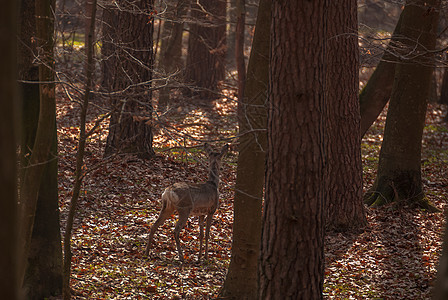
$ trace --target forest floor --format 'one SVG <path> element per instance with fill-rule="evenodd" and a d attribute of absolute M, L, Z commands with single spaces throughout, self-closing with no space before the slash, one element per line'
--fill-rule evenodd
<path fill-rule="evenodd" d="M 224 281 L 231 254 L 234 185 L 236 170 L 236 147 L 224 158 L 220 189 L 221 203 L 213 221 L 210 239 L 209 260 L 196 265 L 199 244 L 197 219 L 191 219 L 181 234 L 186 263 L 181 265 L 178 259 L 173 236 L 175 217 L 165 222 L 156 234 L 154 245 L 149 258 L 142 256 L 150 226 L 157 218 L 160 207 L 160 197 L 165 187 L 177 181 L 199 182 L 207 178 L 207 161 L 202 149 L 195 146 L 207 141 L 221 140 L 215 144 L 236 143 L 236 102 L 229 97 L 206 104 L 183 103 L 173 104 L 172 110 L 155 124 L 154 148 L 157 155 L 154 159 L 144 161 L 133 156 L 118 156 L 106 160 L 102 158 L 107 132 L 107 122 L 103 122 L 88 140 L 85 161 L 86 172 L 73 234 L 73 270 L 71 282 L 75 299 L 210 299 L 215 297 Z M 326 261 L 324 295 L 328 299 L 429 299 L 436 275 L 438 259 L 441 252 L 444 214 L 405 207 L 387 206 L 375 209 L 367 208 L 368 227 L 361 233 L 328 233 L 326 237 L 325 254 Z M 440 120 L 447 110 L 438 105 L 429 105 L 424 135 L 422 165 L 426 196 L 440 211 L 445 211 L 448 192 L 448 127 Z M 79 105 L 68 99 L 60 89 L 57 103 L 59 144 L 59 190 L 62 228 L 64 229 L 73 183 L 77 145 Z M 364 187 L 368 188 L 374 180 L 385 120 L 385 111 L 362 140 L 362 148 Z M 96 106 L 91 106 L 88 128 L 93 128 L 95 120 L 101 113 Z"/>

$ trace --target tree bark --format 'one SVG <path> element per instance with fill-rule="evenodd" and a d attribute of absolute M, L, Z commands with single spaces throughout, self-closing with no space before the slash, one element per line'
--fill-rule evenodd
<path fill-rule="evenodd" d="M 50 153 L 44 166 L 43 174 L 40 183 L 38 194 L 34 224 L 34 228 L 32 233 L 28 263 L 24 285 L 26 289 L 28 299 L 41 299 L 60 294 L 62 287 L 62 253 L 60 233 L 57 175 L 57 149 L 56 124 L 50 132 L 53 136 Z M 33 81 L 38 82 L 39 78 L 37 67 L 33 62 L 36 51 L 36 44 L 32 42 L 36 40 L 36 29 L 34 0 L 22 1 L 20 12 L 20 31 L 18 47 L 18 61 L 20 80 L 29 81 L 20 83 L 22 106 L 20 159 L 22 172 L 20 177 L 22 182 L 32 153 L 38 124 L 40 100 L 38 83 L 32 83 Z"/>
<path fill-rule="evenodd" d="M 391 95 L 395 72 L 395 68 L 397 61 L 397 48 L 403 38 L 401 35 L 402 12 L 398 21 L 389 43 L 384 53 L 382 58 L 365 86 L 362 90 L 359 96 L 361 119 L 361 129 L 360 133 L 362 138 L 370 127 L 375 121 L 389 100 Z"/>
<path fill-rule="evenodd" d="M 431 1 L 418 1 L 408 2 L 403 15 L 401 31 L 406 38 L 403 43 L 406 47 L 401 48 L 402 60 L 396 67 L 395 79 L 387 116 L 383 142 L 380 153 L 378 171 L 374 185 L 366 195 L 366 204 L 373 206 L 378 206 L 395 201 L 406 201 L 427 207 L 427 203 L 422 201 L 424 196 L 421 179 L 421 144 L 433 67 L 433 55 L 429 52 L 435 48 L 437 30 L 439 1 L 433 0 Z"/>
<path fill-rule="evenodd" d="M 272 1 L 272 8 L 269 109 L 268 118 L 268 145 L 266 170 L 266 196 L 263 209 L 259 283 L 260 291 L 260 299 L 322 299 L 324 262 L 323 249 L 324 244 L 325 174 L 325 103 L 324 86 L 325 76 L 324 67 L 325 53 L 325 0 L 320 1 Z"/>
<path fill-rule="evenodd" d="M 17 42 L 16 36 L 17 32 L 16 22 L 17 10 L 17 3 L 14 1 L 7 1 L 2 4 L 2 8 L 0 12 L 0 41 L 2 48 L 0 79 L 0 168 L 0 191 L 2 191 L 0 207 L 0 289 L 2 298 L 14 300 L 19 299 L 19 288 L 17 254 L 18 250 L 17 243 L 18 224 L 17 211 L 17 183 L 16 150 L 17 142 L 16 135 L 17 121 L 16 123 L 18 97 L 16 80 L 17 78 L 17 66 L 16 62 Z"/>
<path fill-rule="evenodd" d="M 62 294 L 62 252 L 59 209 L 58 202 L 58 182 L 57 178 L 58 174 L 57 145 L 56 125 L 53 130 L 53 140 L 51 146 L 51 151 L 43 175 L 43 179 L 40 185 L 33 230 L 24 285 L 27 293 L 27 299 L 42 299 L 60 295 Z"/>
<path fill-rule="evenodd" d="M 152 116 L 152 97 L 151 86 L 153 61 L 152 38 L 153 34 L 152 1 L 140 0 L 130 6 L 126 1 L 120 1 L 114 2 L 115 7 L 108 6 L 103 12 L 104 24 L 104 35 L 102 52 L 105 58 L 103 62 L 103 83 L 110 92 L 112 110 L 105 152 L 105 157 L 118 153 L 128 153 L 135 154 L 141 158 L 147 159 L 154 156 L 152 145 L 153 136 L 151 124 Z"/>
<path fill-rule="evenodd" d="M 238 114 L 240 136 L 239 141 L 239 152 L 237 168 L 237 176 L 235 189 L 233 235 L 231 260 L 225 281 L 220 296 L 226 299 L 258 299 L 258 261 L 260 248 L 261 228 L 261 215 L 264 180 L 266 143 L 266 121 L 267 115 L 266 106 L 267 90 L 269 74 L 269 57 L 271 4 L 269 0 L 261 0 L 259 8 L 253 43 L 247 71 L 247 79 L 244 90 L 244 97 L 240 98 Z"/>
<path fill-rule="evenodd" d="M 328 109 L 326 110 L 328 119 L 327 128 L 328 139 L 327 148 L 328 178 L 327 194 L 328 204 L 326 212 L 326 228 L 339 231 L 364 228 L 366 221 L 362 196 L 362 174 L 360 140 L 359 130 L 360 126 L 360 120 L 358 94 L 359 78 L 358 74 L 359 62 L 358 57 L 357 18 L 357 0 L 345 0 L 336 2 L 330 1 L 328 5 L 327 18 L 332 21 L 327 23 L 327 44 L 326 93 Z"/>
<path fill-rule="evenodd" d="M 188 49 L 185 74 L 185 82 L 194 86 L 186 91 L 187 96 L 198 96 L 206 100 L 217 98 L 218 92 L 218 83 L 225 78 L 226 30 L 226 2 L 222 0 L 202 0 L 191 5 L 191 18 L 196 21 L 190 25 Z"/>
<path fill-rule="evenodd" d="M 36 0 L 35 6 L 36 18 L 36 36 L 37 46 L 40 50 L 38 58 L 39 60 L 39 92 L 40 96 L 39 113 L 39 119 L 33 149 L 29 161 L 29 165 L 24 173 L 21 184 L 20 191 L 20 212 L 21 226 L 20 241 L 21 257 L 20 276 L 22 283 L 24 278 L 33 229 L 38 196 L 42 175 L 46 166 L 52 143 L 56 116 L 55 92 L 54 75 L 53 41 L 54 21 L 53 17 L 54 7 L 54 1 L 50 0 Z"/>

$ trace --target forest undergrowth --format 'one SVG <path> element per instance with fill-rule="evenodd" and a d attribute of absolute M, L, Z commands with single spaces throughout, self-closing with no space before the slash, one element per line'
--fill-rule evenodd
<path fill-rule="evenodd" d="M 234 185 L 236 172 L 236 147 L 224 158 L 220 190 L 220 205 L 211 227 L 209 260 L 196 265 L 199 244 L 197 219 L 191 218 L 181 234 L 186 263 L 181 265 L 178 259 L 173 236 L 175 216 L 166 221 L 156 234 L 149 258 L 142 256 L 150 227 L 157 217 L 160 209 L 160 197 L 165 187 L 178 181 L 199 182 L 207 179 L 207 161 L 202 147 L 194 147 L 206 141 L 211 142 L 236 136 L 236 102 L 227 97 L 211 103 L 199 105 L 193 103 L 173 103 L 171 111 L 156 121 L 154 146 L 157 156 L 151 160 L 143 160 L 127 155 L 103 159 L 108 123 L 104 120 L 88 140 L 85 161 L 85 177 L 73 234 L 73 269 L 71 283 L 75 299 L 213 299 L 224 281 L 231 254 Z M 327 233 L 325 255 L 326 261 L 324 294 L 327 299 L 429 299 L 435 278 L 438 259 L 441 252 L 444 217 L 443 212 L 433 213 L 407 207 L 387 206 L 367 210 L 368 226 L 363 233 Z M 422 167 L 427 199 L 442 211 L 446 210 L 448 179 L 448 127 L 441 120 L 447 110 L 438 105 L 430 105 L 424 134 Z M 59 144 L 59 191 L 62 229 L 65 225 L 74 176 L 78 129 L 79 107 L 59 90 L 57 108 Z M 384 112 L 362 141 L 364 189 L 368 188 L 374 179 L 386 116 Z M 95 106 L 91 106 L 88 128 L 94 127 L 95 116 L 100 113 Z M 237 141 L 230 139 L 213 144 L 233 143 Z"/>

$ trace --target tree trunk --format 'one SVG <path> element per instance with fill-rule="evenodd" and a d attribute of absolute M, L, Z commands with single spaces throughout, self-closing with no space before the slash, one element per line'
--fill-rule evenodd
<path fill-rule="evenodd" d="M 27 299 L 41 299 L 61 294 L 62 286 L 62 251 L 60 231 L 60 224 L 58 200 L 58 184 L 57 180 L 58 170 L 56 124 L 52 130 L 53 138 L 51 145 L 51 150 L 46 163 L 39 189 L 33 230 L 28 261 L 28 265 L 24 284 L 27 292 Z M 22 124 L 21 165 L 24 171 L 29 164 L 28 158 L 29 158 L 34 145 L 39 115 L 39 85 L 35 84 L 21 83 L 22 97 L 22 116 L 23 120 Z"/>
<path fill-rule="evenodd" d="M 267 115 L 266 108 L 267 89 L 269 74 L 269 56 L 271 4 L 269 0 L 261 0 L 258 13 L 257 21 L 247 73 L 247 79 L 244 91 L 244 97 L 240 100 L 238 113 L 240 135 L 239 142 L 239 151 L 235 192 L 232 255 L 226 278 L 220 295 L 225 299 L 258 299 L 258 261 L 260 248 L 261 228 L 261 215 L 265 165 L 266 139 L 266 119 Z"/>
<path fill-rule="evenodd" d="M 27 299 L 42 299 L 60 295 L 62 294 L 62 253 L 59 210 L 58 201 L 58 182 L 57 178 L 58 172 L 57 147 L 56 125 L 53 131 L 53 139 L 51 151 L 42 177 L 43 179 L 40 185 L 37 203 L 35 219 L 28 259 L 28 265 L 25 277 L 24 285 L 27 291 Z"/>
<path fill-rule="evenodd" d="M 19 299 L 19 288 L 17 257 L 18 248 L 17 245 L 18 222 L 17 213 L 17 180 L 16 151 L 17 141 L 16 137 L 17 119 L 17 104 L 18 100 L 17 85 L 17 66 L 16 62 L 17 42 L 16 34 L 17 34 L 16 20 L 17 12 L 17 2 L 13 1 L 7 1 L 2 4 L 2 8 L 0 12 L 0 42 L 2 46 L 0 81 L 0 192 L 2 192 L 0 205 L 0 289 L 2 298 L 14 300 Z"/>
<path fill-rule="evenodd" d="M 41 299 L 56 295 L 60 295 L 62 287 L 62 253 L 60 233 L 57 175 L 57 149 L 56 124 L 50 132 L 54 136 L 51 143 L 51 152 L 46 161 L 39 187 L 34 224 L 34 228 L 32 233 L 28 263 L 24 285 L 27 291 L 27 299 Z M 39 118 L 40 105 L 39 84 L 35 83 L 21 83 L 22 112 L 21 159 L 22 172 L 21 177 L 23 181 L 34 145 Z M 22 1 L 20 13 L 20 22 L 21 26 L 18 63 L 19 67 L 20 79 L 28 81 L 39 81 L 37 69 L 33 62 L 36 45 L 31 41 L 36 40 L 36 27 L 34 15 L 35 7 L 33 1 Z"/>
<path fill-rule="evenodd" d="M 374 184 L 366 196 L 366 204 L 374 206 L 378 206 L 394 201 L 407 201 L 428 207 L 423 201 L 423 192 L 421 178 L 421 143 L 425 119 L 427 103 L 431 81 L 433 57 L 428 51 L 433 50 L 435 46 L 439 4 L 437 0 L 430 1 L 417 1 L 407 5 L 403 15 L 401 31 L 406 38 L 403 42 L 404 46 L 401 50 L 402 62 L 396 66 L 396 74 L 389 107 L 382 146 L 380 154 L 377 176 Z M 407 57 L 413 57 L 413 59 L 404 59 Z"/>
<path fill-rule="evenodd" d="M 272 2 L 271 48 L 270 63 L 270 83 L 267 150 L 266 197 L 263 210 L 259 284 L 260 292 L 260 299 L 322 299 L 324 262 L 323 249 L 324 244 L 325 174 L 325 116 L 324 73 L 325 27 L 325 0 L 317 1 L 277 1 Z"/>
<path fill-rule="evenodd" d="M 203 0 L 196 3 L 193 1 L 191 8 L 191 18 L 196 21 L 190 25 L 188 51 L 186 64 L 185 79 L 186 83 L 193 85 L 192 89 L 185 93 L 189 96 L 197 95 L 203 99 L 208 100 L 216 98 L 218 93 L 218 83 L 225 78 L 226 30 L 226 2 L 222 0 Z"/>
<path fill-rule="evenodd" d="M 179 71 L 183 68 L 182 57 L 182 41 L 184 24 L 182 19 L 186 13 L 188 4 L 187 0 L 177 0 L 176 3 L 168 2 L 167 15 L 167 19 L 164 20 L 163 26 L 159 64 L 159 68 L 167 78 L 167 83 L 168 85 L 174 73 Z M 171 87 L 166 87 L 161 89 L 160 88 L 158 105 L 160 110 L 166 108 L 169 102 Z"/>
<path fill-rule="evenodd" d="M 56 115 L 54 72 L 52 66 L 54 65 L 53 50 L 54 21 L 53 17 L 54 7 L 54 1 L 50 0 L 36 0 L 35 4 L 36 26 L 36 39 L 39 52 L 39 90 L 40 98 L 38 123 L 33 147 L 29 160 L 29 164 L 24 173 L 20 188 L 20 216 L 21 220 L 20 247 L 22 251 L 21 256 L 20 277 L 22 281 L 25 274 L 27 260 L 30 247 L 38 196 L 39 191 L 44 170 L 47 165 L 53 139 Z"/>
<path fill-rule="evenodd" d="M 358 96 L 358 69 L 359 63 L 358 59 L 357 18 L 357 0 L 345 0 L 336 2 L 329 1 L 327 16 L 330 21 L 327 26 L 327 43 L 326 94 L 328 107 L 327 112 L 328 117 L 327 130 L 328 137 L 327 150 L 328 178 L 327 195 L 328 203 L 326 215 L 326 228 L 343 232 L 350 229 L 362 229 L 366 224 L 362 194 L 362 174 L 360 140 L 359 128 L 360 120 Z"/>
<path fill-rule="evenodd" d="M 152 10 L 153 6 L 152 1 L 140 0 L 130 6 L 124 1 L 113 2 L 116 7 L 108 6 L 103 13 L 104 22 L 103 54 L 105 58 L 103 65 L 103 71 L 104 75 L 103 82 L 106 88 L 111 92 L 110 96 L 112 109 L 105 152 L 105 157 L 118 153 L 130 153 L 146 159 L 153 157 L 154 153 L 152 146 L 153 137 L 151 123 L 152 117 L 151 86 L 153 59 L 152 41 L 153 25 Z M 137 12 L 135 6 L 139 8 Z"/>
<path fill-rule="evenodd" d="M 402 38 L 401 33 L 402 13 L 398 21 L 387 48 L 384 53 L 382 58 L 365 86 L 362 90 L 359 96 L 361 119 L 361 139 L 370 127 L 375 121 L 389 100 L 391 95 L 395 72 L 395 68 L 397 61 L 397 48 L 401 42 Z"/>

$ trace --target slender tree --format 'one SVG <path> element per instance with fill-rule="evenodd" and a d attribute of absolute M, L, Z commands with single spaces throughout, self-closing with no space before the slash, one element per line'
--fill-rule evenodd
<path fill-rule="evenodd" d="M 15 118 L 17 114 L 17 104 L 18 96 L 16 82 L 17 75 L 16 54 L 16 36 L 17 32 L 16 21 L 17 3 L 14 1 L 7 1 L 2 4 L 2 8 L 0 12 L 0 41 L 2 48 L 0 78 L 0 189 L 3 195 L 0 204 L 0 289 L 3 299 L 19 300 L 18 279 L 17 252 L 17 226 L 18 222 L 17 215 L 17 180 L 16 157 L 16 148 L 17 142 L 15 134 L 16 123 Z"/>
<path fill-rule="evenodd" d="M 232 252 L 231 260 L 221 294 L 224 299 L 258 299 L 258 260 L 260 248 L 261 228 L 261 214 L 265 167 L 266 137 L 266 120 L 267 114 L 266 105 L 269 70 L 269 57 L 271 0 L 261 0 L 259 7 L 253 43 L 247 71 L 247 79 L 244 90 L 244 96 L 239 101 L 238 117 L 240 134 L 236 184 L 235 189 Z"/>
<path fill-rule="evenodd" d="M 76 157 L 76 166 L 74 184 L 72 195 L 70 202 L 69 212 L 67 216 L 64 239 L 64 252 L 63 275 L 63 288 L 62 292 L 64 300 L 67 300 L 71 298 L 70 280 L 71 270 L 71 262 L 72 258 L 71 245 L 72 230 L 83 177 L 82 171 L 87 137 L 89 135 L 86 131 L 86 123 L 88 107 L 90 99 L 90 94 L 93 88 L 94 64 L 94 43 L 95 23 L 97 7 L 97 0 L 92 0 L 92 8 L 90 18 L 90 23 L 87 40 L 86 49 L 86 54 L 87 58 L 86 63 L 86 82 L 83 100 L 81 104 L 80 123 L 80 132 L 78 142 L 78 149 Z"/>
<path fill-rule="evenodd" d="M 259 283 L 260 299 L 322 299 L 324 259 L 323 252 L 324 239 L 325 179 L 325 103 L 324 86 L 325 78 L 324 67 L 325 53 L 325 8 L 326 0 L 319 1 L 272 1 L 272 10 L 269 100 L 266 177 L 266 194 L 263 212 Z"/>
<path fill-rule="evenodd" d="M 220 0 L 203 0 L 199 1 L 192 1 L 191 8 L 191 18 L 196 21 L 190 25 L 188 48 L 185 75 L 185 81 L 195 87 L 192 90 L 188 89 L 187 95 L 197 95 L 205 99 L 212 99 L 216 97 L 218 86 L 218 82 L 224 79 L 225 75 L 226 34 L 226 1 Z"/>
<path fill-rule="evenodd" d="M 151 88 L 153 57 L 152 43 L 153 29 L 153 0 L 141 0 L 131 3 L 127 1 L 122 0 L 109 3 L 103 13 L 104 30 L 102 53 L 104 57 L 103 62 L 103 85 L 110 93 L 112 111 L 105 151 L 105 157 L 117 153 L 129 153 L 136 154 L 142 158 L 151 158 L 154 154 L 152 147 L 153 134 L 151 125 L 152 113 L 152 105 L 151 101 L 152 95 Z"/>
<path fill-rule="evenodd" d="M 362 197 L 362 174 L 360 140 L 359 128 L 360 120 L 358 94 L 358 67 L 357 6 L 357 0 L 344 0 L 338 2 L 330 1 L 327 10 L 327 18 L 332 21 L 327 23 L 326 79 L 326 93 L 328 109 L 326 110 L 328 118 L 327 127 L 328 141 L 327 145 L 328 183 L 326 190 L 328 194 L 328 204 L 326 212 L 326 228 L 337 230 L 358 229 L 364 227 L 366 222 Z"/>
<path fill-rule="evenodd" d="M 401 61 L 396 67 L 394 83 L 386 121 L 384 136 L 380 154 L 377 176 L 374 185 L 366 195 L 366 204 L 374 206 L 378 206 L 394 201 L 406 201 L 427 207 L 427 203 L 423 201 L 423 191 L 421 179 L 421 144 L 426 112 L 427 103 L 433 70 L 433 58 L 431 52 L 435 47 L 438 19 L 438 10 L 441 3 L 437 0 L 429 1 L 408 1 L 402 17 L 401 33 L 407 38 L 403 40 L 401 52 Z"/>

